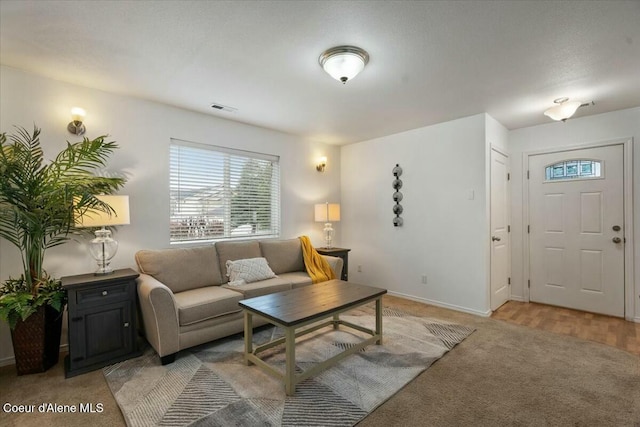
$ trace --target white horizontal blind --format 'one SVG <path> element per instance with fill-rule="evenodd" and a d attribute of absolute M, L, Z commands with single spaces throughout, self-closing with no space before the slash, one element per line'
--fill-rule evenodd
<path fill-rule="evenodd" d="M 172 139 L 170 146 L 170 243 L 235 238 L 266 237 L 279 237 L 280 207 L 279 157 L 221 147 L 197 144 Z"/>

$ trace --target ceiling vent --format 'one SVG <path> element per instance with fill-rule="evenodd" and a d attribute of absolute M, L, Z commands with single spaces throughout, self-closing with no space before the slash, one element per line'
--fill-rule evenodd
<path fill-rule="evenodd" d="M 223 111 L 232 113 L 237 111 L 238 109 L 236 108 L 217 103 L 212 103 L 211 106 L 212 109 L 219 111 Z"/>

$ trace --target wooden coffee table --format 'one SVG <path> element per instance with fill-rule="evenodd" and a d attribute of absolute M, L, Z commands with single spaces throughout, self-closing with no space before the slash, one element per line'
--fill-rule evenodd
<path fill-rule="evenodd" d="M 255 364 L 276 377 L 284 380 L 286 395 L 294 395 L 296 384 L 334 365 L 340 360 L 373 343 L 382 344 L 382 307 L 381 298 L 388 290 L 337 280 L 332 280 L 326 282 L 240 301 L 239 304 L 244 312 L 245 361 L 247 365 Z M 359 343 L 305 371 L 300 374 L 295 374 L 295 338 L 331 325 L 336 329 L 341 325 L 372 335 Z M 340 313 L 376 300 L 376 322 L 375 331 L 339 319 Z M 261 316 L 271 323 L 284 329 L 286 336 L 253 348 L 253 315 Z M 282 372 L 258 357 L 258 353 L 283 343 L 285 344 L 285 373 Z M 300 331 L 295 331 L 300 328 L 327 318 L 331 319 Z"/>

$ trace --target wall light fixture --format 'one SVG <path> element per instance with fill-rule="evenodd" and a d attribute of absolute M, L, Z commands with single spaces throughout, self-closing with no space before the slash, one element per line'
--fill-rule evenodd
<path fill-rule="evenodd" d="M 327 161 L 327 157 L 323 157 L 325 156 L 318 158 L 318 163 L 316 166 L 316 170 L 319 172 L 324 172 L 326 167 Z"/>
<path fill-rule="evenodd" d="M 86 113 L 84 109 L 77 107 L 73 107 L 71 110 L 72 121 L 68 124 L 67 129 L 70 133 L 74 134 L 79 136 L 85 133 L 86 129 L 83 123 Z"/>

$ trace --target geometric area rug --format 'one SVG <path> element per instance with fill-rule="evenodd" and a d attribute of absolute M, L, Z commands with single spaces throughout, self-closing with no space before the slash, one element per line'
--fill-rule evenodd
<path fill-rule="evenodd" d="M 383 345 L 371 345 L 341 361 L 336 365 L 298 384 L 294 396 L 286 396 L 283 382 L 269 375 L 256 366 L 245 366 L 243 356 L 244 345 L 242 333 L 179 352 L 174 363 L 162 366 L 156 353 L 150 347 L 142 356 L 104 368 L 103 373 L 129 427 L 153 426 L 352 426 L 365 417 L 470 334 L 473 328 L 416 316 L 396 310 L 383 308 Z M 305 370 L 358 342 L 364 335 L 350 328 L 335 329 L 327 327 L 296 339 L 296 370 Z M 354 311 L 340 318 L 375 330 L 375 318 L 365 306 L 360 312 Z M 254 343 L 260 344 L 282 336 L 284 331 L 274 326 L 266 326 L 254 330 Z M 284 345 L 260 353 L 263 358 L 284 372 Z"/>

